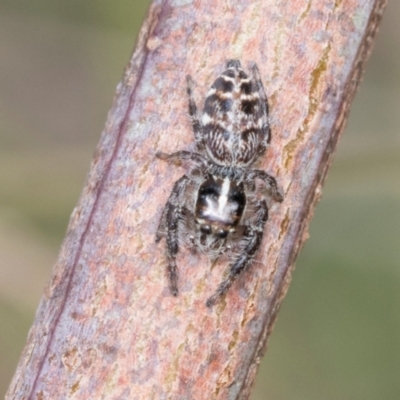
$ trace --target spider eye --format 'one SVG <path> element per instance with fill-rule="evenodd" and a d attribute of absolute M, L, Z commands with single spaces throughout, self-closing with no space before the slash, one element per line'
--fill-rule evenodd
<path fill-rule="evenodd" d="M 221 239 L 223 239 L 227 237 L 228 235 L 228 231 L 222 230 L 224 229 L 220 229 L 216 232 L 216 236 Z"/>
<path fill-rule="evenodd" d="M 205 234 L 209 234 L 213 231 L 212 230 L 210 225 L 202 225 L 200 228 L 201 233 Z"/>

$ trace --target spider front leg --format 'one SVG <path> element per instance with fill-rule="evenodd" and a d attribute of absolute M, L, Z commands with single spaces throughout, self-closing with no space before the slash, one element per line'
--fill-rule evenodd
<path fill-rule="evenodd" d="M 165 235 L 165 232 L 167 223 L 166 218 L 167 220 L 168 206 L 168 202 L 164 207 L 157 229 L 156 234 L 156 238 L 155 240 L 157 244 Z"/>
<path fill-rule="evenodd" d="M 227 279 L 222 282 L 213 296 L 208 299 L 206 303 L 207 307 L 212 307 L 218 300 L 222 296 L 227 292 L 237 278 L 251 263 L 255 254 L 259 248 L 261 244 L 263 236 L 264 226 L 268 218 L 268 208 L 265 201 L 261 201 L 257 203 L 258 211 L 254 219 L 254 226 L 248 226 L 242 240 L 246 243 L 246 245 L 238 259 L 231 265 Z"/>
<path fill-rule="evenodd" d="M 178 236 L 178 225 L 180 214 L 180 209 L 176 206 L 171 203 L 168 207 L 167 218 L 166 216 L 167 224 L 167 240 L 166 238 L 167 246 L 168 268 L 169 281 L 171 293 L 176 297 L 178 293 L 178 275 L 176 261 L 176 255 L 179 249 Z"/>
<path fill-rule="evenodd" d="M 179 222 L 183 217 L 185 208 L 183 199 L 186 188 L 190 180 L 188 176 L 184 175 L 175 184 L 168 200 L 162 214 L 156 236 L 156 242 L 159 242 L 165 234 L 164 231 L 166 228 L 167 259 L 168 257 L 168 273 L 171 293 L 176 297 L 178 293 L 178 274 L 176 262 L 176 256 L 179 250 L 179 236 L 178 227 Z"/>

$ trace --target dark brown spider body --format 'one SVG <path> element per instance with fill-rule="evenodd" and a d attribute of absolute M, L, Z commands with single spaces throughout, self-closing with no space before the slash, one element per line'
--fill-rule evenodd
<path fill-rule="evenodd" d="M 270 140 L 270 131 L 268 121 L 268 104 L 256 64 L 252 64 L 250 77 L 242 70 L 239 60 L 230 60 L 227 64 L 227 68 L 215 81 L 207 95 L 203 112 L 200 118 L 192 93 L 192 79 L 187 77 L 189 101 L 189 113 L 191 117 L 196 141 L 196 148 L 195 152 L 181 151 L 172 154 L 158 153 L 159 158 L 172 161 L 188 161 L 192 166 L 188 173 L 176 182 L 163 212 L 157 233 L 157 242 L 166 235 L 169 277 L 171 290 L 174 295 L 178 294 L 176 256 L 181 242 L 189 239 L 192 246 L 215 257 L 226 253 L 234 247 L 238 255 L 231 266 L 228 277 L 221 284 L 216 292 L 207 302 L 207 306 L 212 306 L 221 295 L 225 294 L 238 275 L 249 266 L 261 243 L 265 223 L 268 218 L 268 207 L 263 195 L 257 191 L 256 179 L 262 181 L 268 187 L 275 201 L 282 201 L 283 197 L 279 191 L 275 179 L 264 171 L 249 168 L 264 152 Z"/>
<path fill-rule="evenodd" d="M 200 227 L 200 231 L 206 234 L 213 234 L 222 239 L 226 238 L 230 232 L 234 232 L 242 217 L 246 202 L 246 198 L 244 190 L 244 186 L 242 182 L 238 183 L 227 178 L 223 179 L 217 178 L 210 174 L 207 179 L 203 182 L 199 188 L 197 198 L 195 212 L 195 221 Z"/>
<path fill-rule="evenodd" d="M 260 154 L 260 149 L 264 150 L 269 140 L 268 113 L 266 99 L 261 98 L 257 81 L 251 79 L 240 67 L 240 63 L 233 60 L 227 64 L 228 69 L 221 74 L 214 83 L 208 93 L 206 99 L 201 123 L 203 127 L 203 140 L 208 157 L 217 164 L 227 166 L 246 166 L 253 163 Z M 258 76 L 258 70 L 253 70 Z"/>

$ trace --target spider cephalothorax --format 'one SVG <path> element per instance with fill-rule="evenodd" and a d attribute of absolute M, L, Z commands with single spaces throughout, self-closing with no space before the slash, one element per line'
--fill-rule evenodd
<path fill-rule="evenodd" d="M 170 162 L 184 162 L 189 165 L 188 172 L 176 182 L 163 212 L 157 232 L 156 242 L 165 236 L 167 245 L 168 268 L 171 292 L 176 296 L 178 292 L 176 257 L 181 241 L 186 242 L 194 248 L 207 253 L 214 257 L 225 254 L 234 258 L 227 278 L 222 282 L 213 296 L 208 299 L 207 306 L 212 306 L 220 296 L 226 293 L 236 278 L 251 262 L 261 243 L 264 227 L 268 217 L 268 209 L 264 193 L 257 188 L 256 180 L 263 182 L 275 200 L 281 202 L 284 198 L 278 189 L 275 178 L 263 171 L 249 168 L 265 151 L 270 141 L 270 130 L 268 120 L 268 103 L 256 64 L 251 64 L 250 78 L 242 69 L 239 60 L 229 60 L 227 64 L 227 68 L 216 80 L 207 95 L 202 116 L 198 113 L 192 92 L 193 83 L 191 77 L 187 76 L 187 91 L 189 99 L 189 110 L 195 137 L 196 147 L 194 151 L 180 151 L 171 154 L 157 153 L 157 157 Z"/>

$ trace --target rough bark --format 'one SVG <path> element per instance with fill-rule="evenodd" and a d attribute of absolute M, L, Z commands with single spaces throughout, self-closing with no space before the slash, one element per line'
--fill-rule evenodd
<path fill-rule="evenodd" d="M 307 228 L 335 147 L 348 115 L 348 111 L 379 23 L 385 0 L 239 0 L 155 0 L 150 8 L 134 52 L 119 86 L 82 195 L 74 212 L 51 279 L 44 293 L 17 370 L 6 399 L 56 399 L 61 398 L 92 399 L 247 399 L 278 310 L 289 284 L 296 256 L 307 235 Z M 204 303 L 220 282 L 227 264 L 219 263 L 211 268 L 208 258 L 182 250 L 178 258 L 180 295 L 175 299 L 168 290 L 164 244 L 156 245 L 154 239 L 159 217 L 173 184 L 184 172 L 155 158 L 156 151 L 170 152 L 190 147 L 193 137 L 187 114 L 185 75 L 190 73 L 196 81 L 195 96 L 200 106 L 208 89 L 229 58 L 239 58 L 244 66 L 250 61 L 257 62 L 269 98 L 273 141 L 260 166 L 276 176 L 285 194 L 284 203 L 272 205 L 261 250 L 254 265 L 237 280 L 224 299 L 211 310 Z"/>

